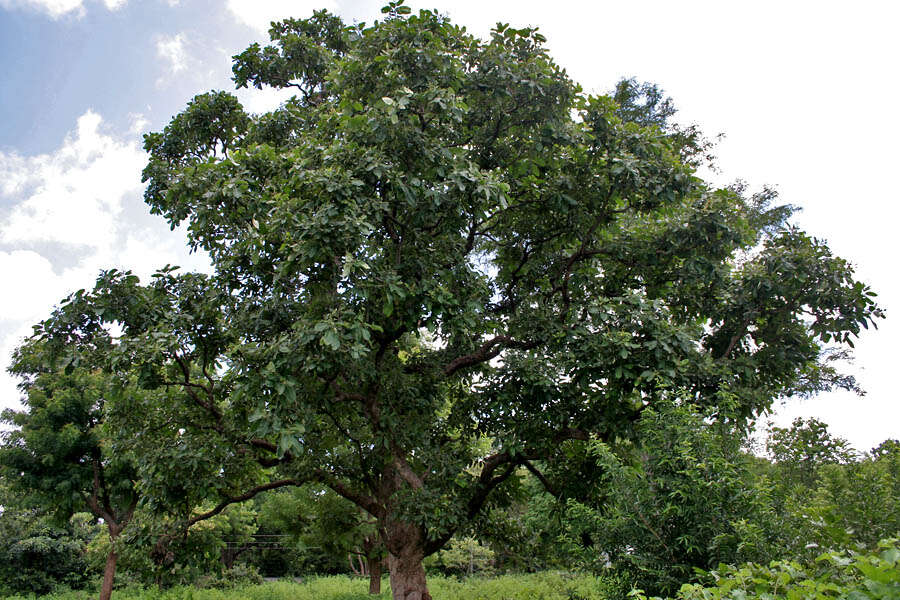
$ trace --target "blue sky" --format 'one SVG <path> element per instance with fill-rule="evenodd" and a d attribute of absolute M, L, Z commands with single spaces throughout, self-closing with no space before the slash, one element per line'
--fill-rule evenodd
<path fill-rule="evenodd" d="M 783 425 L 796 415 L 820 417 L 860 449 L 867 449 L 888 437 L 900 437 L 900 406 L 892 377 L 900 330 L 894 323 L 900 295 L 895 235 L 899 191 L 896 185 L 900 121 L 893 112 L 900 92 L 900 44 L 895 29 L 900 12 L 897 2 L 805 2 L 637 1 L 633 2 L 500 0 L 408 1 L 413 8 L 436 8 L 482 36 L 498 21 L 541 27 L 553 55 L 588 92 L 603 92 L 625 75 L 656 82 L 675 99 L 683 122 L 697 122 L 709 134 L 726 133 L 718 149 L 720 173 L 709 175 L 721 184 L 742 178 L 754 188 L 775 184 L 785 201 L 804 208 L 797 221 L 857 266 L 859 275 L 877 291 L 889 319 L 858 342 L 857 363 L 852 368 L 869 394 L 863 399 L 839 392 L 780 407 L 774 419 Z M 205 269 L 205 257 L 186 255 L 182 235 L 148 214 L 141 200 L 142 133 L 162 128 L 194 94 L 213 89 L 231 89 L 230 58 L 254 41 L 264 41 L 268 21 L 288 16 L 307 17 L 314 8 L 328 8 L 350 22 L 377 19 L 382 1 L 357 0 L 0 0 L 0 53 L 4 67 L 0 80 L 0 273 L 7 289 L 0 297 L 0 362 L 61 297 L 81 287 L 90 287 L 100 268 L 129 268 L 144 276 L 166 263 Z M 245 91 L 238 95 L 251 111 L 275 107 L 283 95 Z M 0 374 L 0 408 L 18 403 L 13 379 Z"/>

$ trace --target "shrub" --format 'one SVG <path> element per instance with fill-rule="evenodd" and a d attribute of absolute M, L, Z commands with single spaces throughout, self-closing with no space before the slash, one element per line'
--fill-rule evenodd
<path fill-rule="evenodd" d="M 713 585 L 685 584 L 676 597 L 680 600 L 769 600 L 779 598 L 802 600 L 895 600 L 900 597 L 900 540 L 895 538 L 879 542 L 877 551 L 863 552 L 852 551 L 824 553 L 807 565 L 792 561 L 775 561 L 766 566 L 750 563 L 737 567 L 724 565 L 709 574 L 713 581 Z M 636 600 L 649 600 L 639 589 L 630 594 Z"/>

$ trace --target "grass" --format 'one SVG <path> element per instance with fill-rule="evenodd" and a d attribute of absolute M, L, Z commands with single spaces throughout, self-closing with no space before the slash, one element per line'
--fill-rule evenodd
<path fill-rule="evenodd" d="M 608 587 L 602 578 L 550 572 L 522 575 L 509 575 L 492 578 L 473 578 L 462 580 L 429 576 L 428 585 L 434 600 L 606 600 Z M 387 578 L 383 582 L 381 596 L 369 596 L 367 580 L 341 576 L 311 578 L 301 584 L 288 581 L 270 582 L 258 585 L 236 587 L 232 589 L 201 589 L 190 587 L 177 587 L 166 590 L 131 588 L 114 591 L 113 600 L 357 600 L 390 599 L 390 590 Z M 97 595 L 82 590 L 41 596 L 41 600 L 91 600 Z M 33 596 L 10 596 L 3 600 L 32 600 Z"/>

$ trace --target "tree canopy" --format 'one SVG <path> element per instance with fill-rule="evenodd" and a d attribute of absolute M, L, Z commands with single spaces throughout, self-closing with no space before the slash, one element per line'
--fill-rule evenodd
<path fill-rule="evenodd" d="M 350 25 L 325 12 L 272 24 L 270 46 L 253 45 L 234 59 L 236 85 L 296 89 L 299 93 L 270 114 L 248 114 L 232 94 L 216 91 L 196 96 L 161 132 L 146 134 L 145 202 L 174 227 L 186 223 L 191 247 L 209 252 L 215 272 L 208 276 L 165 268 L 145 285 L 128 272 L 105 271 L 93 289 L 72 294 L 35 332 L 46 361 L 76 369 L 83 360 L 146 388 L 165 390 L 120 423 L 146 444 L 142 471 L 163 482 L 167 473 L 159 466 L 176 457 L 178 470 L 196 470 L 199 492 L 237 496 L 246 487 L 315 480 L 372 514 L 387 551 L 394 598 L 429 598 L 421 560 L 441 547 L 519 467 L 553 463 L 570 444 L 628 438 L 645 407 L 680 397 L 719 417 L 740 422 L 768 408 L 775 398 L 856 383 L 836 372 L 827 354 L 882 316 L 871 292 L 825 244 L 788 224 L 791 208 L 776 205 L 771 191 L 750 195 L 740 186 L 718 189 L 700 179 L 694 169 L 709 149 L 695 129 L 673 126 L 671 105 L 657 88 L 624 81 L 613 96 L 587 96 L 549 56 L 539 30 L 499 25 L 482 41 L 439 14 L 391 3 L 382 22 Z"/>
<path fill-rule="evenodd" d="M 25 411 L 5 410 L 1 420 L 17 428 L 5 433 L 4 443 L 0 450 L 0 472 L 21 496 L 20 501 L 27 505 L 52 508 L 63 521 L 79 511 L 87 511 L 106 523 L 111 544 L 107 559 L 100 599 L 108 600 L 111 594 L 117 559 L 114 542 L 131 520 L 140 498 L 135 485 L 137 474 L 132 454 L 112 452 L 111 434 L 106 425 L 106 403 L 108 396 L 118 394 L 122 386 L 102 371 L 94 372 L 85 368 L 51 369 L 42 359 L 42 343 L 25 344 L 17 353 L 11 371 L 23 377 L 21 388 L 24 393 Z M 137 394 L 146 393 L 138 389 L 130 391 Z"/>

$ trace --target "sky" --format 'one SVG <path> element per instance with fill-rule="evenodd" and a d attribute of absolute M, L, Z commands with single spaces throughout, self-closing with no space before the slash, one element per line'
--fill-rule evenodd
<path fill-rule="evenodd" d="M 708 135 L 726 134 L 717 150 L 719 171 L 709 175 L 718 185 L 744 179 L 753 190 L 769 184 L 779 191 L 783 201 L 803 208 L 794 220 L 856 266 L 857 275 L 875 290 L 889 317 L 856 341 L 856 362 L 848 367 L 868 393 L 863 397 L 838 391 L 784 402 L 770 418 L 783 427 L 796 417 L 816 417 L 861 451 L 900 435 L 900 407 L 893 379 L 893 358 L 900 341 L 900 274 L 896 236 L 900 121 L 894 113 L 900 92 L 900 36 L 896 35 L 900 4 L 892 0 L 848 2 L 790 0 L 749 2 L 642 0 L 628 2 L 499 0 L 407 1 L 413 9 L 434 8 L 482 37 L 498 22 L 540 27 L 552 55 L 588 93 L 605 93 L 623 76 L 656 83 L 676 101 L 681 123 L 697 123 Z M 142 133 L 161 130 L 193 95 L 214 89 L 232 91 L 231 58 L 255 41 L 264 42 L 270 20 L 306 16 L 323 7 L 351 22 L 371 22 L 380 16 L 381 0 L 0 0 L 0 175 L 0 365 L 7 366 L 10 353 L 63 297 L 78 289 L 91 287 L 101 268 L 130 269 L 143 278 L 167 263 L 193 270 L 209 270 L 205 256 L 187 254 L 183 231 L 171 231 L 161 218 L 151 216 L 142 201 Z M 278 105 L 285 93 L 243 90 L 237 94 L 248 110 L 261 113 Z M 19 406 L 15 378 L 0 373 L 0 408 Z"/>

